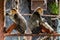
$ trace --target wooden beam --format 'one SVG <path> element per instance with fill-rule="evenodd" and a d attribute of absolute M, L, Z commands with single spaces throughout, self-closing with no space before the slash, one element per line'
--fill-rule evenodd
<path fill-rule="evenodd" d="M 16 24 L 14 22 L 6 31 L 7 33 L 11 33 L 12 31 L 16 26 Z"/>
<path fill-rule="evenodd" d="M 0 40 L 4 40 L 4 35 L 3 31 L 4 23 L 4 0 L 0 0 Z"/>

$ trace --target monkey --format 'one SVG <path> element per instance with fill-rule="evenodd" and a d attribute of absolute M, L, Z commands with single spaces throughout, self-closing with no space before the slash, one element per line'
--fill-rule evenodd
<path fill-rule="evenodd" d="M 16 25 L 15 30 L 16 30 L 22 34 L 24 34 L 24 33 L 26 29 L 26 24 L 27 22 L 23 16 L 18 12 L 17 11 L 16 9 L 11 9 L 9 14 L 8 15 L 11 20 L 15 23 L 16 23 L 17 27 Z"/>
<path fill-rule="evenodd" d="M 55 30 L 45 21 L 47 20 L 40 15 L 43 15 L 43 8 L 39 7 L 35 9 L 31 17 L 30 18 L 30 23 L 29 21 L 30 25 L 30 28 L 33 34 L 39 34 L 40 32 L 44 32 L 49 33 Z"/>

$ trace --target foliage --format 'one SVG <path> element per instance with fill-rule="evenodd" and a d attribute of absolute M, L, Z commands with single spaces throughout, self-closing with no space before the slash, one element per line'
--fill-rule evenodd
<path fill-rule="evenodd" d="M 57 4 L 55 3 L 51 3 L 47 6 L 49 7 L 52 14 L 59 14 L 59 7 L 55 5 Z"/>

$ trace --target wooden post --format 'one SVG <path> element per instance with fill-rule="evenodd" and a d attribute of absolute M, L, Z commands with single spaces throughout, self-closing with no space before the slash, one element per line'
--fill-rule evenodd
<path fill-rule="evenodd" d="M 0 40 L 4 40 L 4 35 L 3 31 L 4 23 L 4 0 L 0 0 Z"/>

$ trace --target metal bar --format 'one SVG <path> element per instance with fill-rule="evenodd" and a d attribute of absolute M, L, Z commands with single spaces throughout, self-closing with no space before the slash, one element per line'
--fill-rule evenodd
<path fill-rule="evenodd" d="M 38 34 L 22 34 L 16 33 L 18 34 L 11 34 L 7 33 L 3 35 L 6 36 L 60 36 L 60 34 L 46 34 L 42 33 Z"/>
<path fill-rule="evenodd" d="M 58 17 L 59 19 L 60 15 L 40 15 L 42 16 L 53 17 Z M 20 15 L 27 16 L 32 16 L 32 14 L 29 14 L 25 13 L 27 14 L 22 14 Z M 7 16 L 8 16 L 8 15 L 7 14 Z"/>
<path fill-rule="evenodd" d="M 42 15 L 40 16 L 44 16 L 55 17 L 60 16 L 60 15 Z M 25 13 L 27 14 L 21 14 L 24 16 L 31 16 L 33 14 L 29 14 Z"/>

